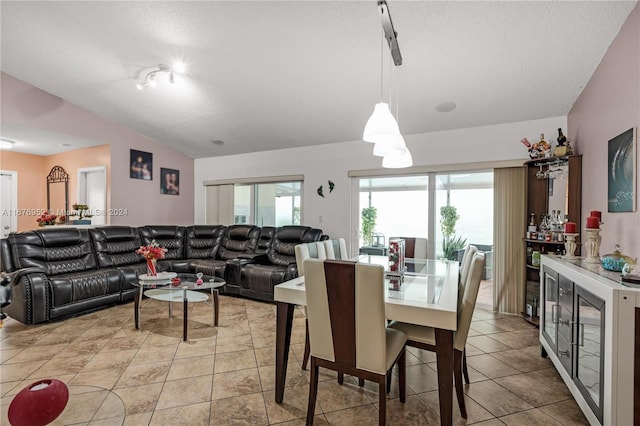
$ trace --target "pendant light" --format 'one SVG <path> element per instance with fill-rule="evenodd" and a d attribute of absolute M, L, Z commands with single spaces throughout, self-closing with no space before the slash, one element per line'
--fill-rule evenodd
<path fill-rule="evenodd" d="M 398 125 L 390 110 L 389 104 L 383 102 L 384 95 L 383 91 L 384 71 L 384 55 L 383 55 L 385 35 L 384 34 L 384 23 L 382 20 L 383 29 L 382 34 L 380 54 L 380 97 L 381 101 L 375 105 L 373 112 L 366 124 L 363 133 L 363 139 L 365 142 L 376 143 L 394 142 L 400 134 Z M 384 9 L 380 7 L 381 19 L 384 20 Z"/>
<path fill-rule="evenodd" d="M 400 132 L 398 124 L 390 110 L 389 104 L 382 101 L 384 95 L 383 89 L 384 73 L 384 40 L 388 43 L 395 66 L 402 65 L 402 59 L 396 39 L 397 34 L 393 27 L 386 0 L 379 0 L 378 5 L 381 16 L 381 21 L 383 33 L 383 39 L 381 45 L 380 97 L 381 101 L 375 105 L 373 113 L 367 122 L 363 134 L 363 141 L 375 143 L 373 155 L 383 157 L 383 167 L 395 168 L 412 166 L 413 162 L 410 153 Z M 389 75 L 391 78 L 391 61 L 389 67 Z M 391 100 L 391 86 L 388 93 Z M 396 114 L 398 109 L 396 96 Z"/>
<path fill-rule="evenodd" d="M 404 168 L 413 166 L 413 162 L 411 154 L 409 150 L 406 147 L 403 152 L 396 154 L 389 155 L 384 157 L 382 164 L 383 168 Z"/>

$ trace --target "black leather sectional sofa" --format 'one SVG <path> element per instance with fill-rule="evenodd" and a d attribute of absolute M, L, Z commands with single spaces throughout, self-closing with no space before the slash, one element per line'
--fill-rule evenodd
<path fill-rule="evenodd" d="M 195 225 L 191 226 L 145 226 L 141 227 L 107 226 L 87 229 L 73 228 L 51 228 L 10 234 L 8 238 L 0 240 L 0 268 L 11 289 L 13 301 L 4 310 L 11 317 L 25 324 L 34 324 L 78 314 L 106 306 L 133 300 L 137 289 L 133 284 L 139 274 L 146 273 L 146 261 L 135 250 L 154 241 L 168 250 L 164 258 L 158 262 L 158 269 L 179 272 L 200 272 L 224 278 L 227 284 L 220 291 L 266 301 L 273 301 L 273 286 L 297 276 L 294 248 L 296 244 L 318 241 L 323 238 L 321 230 L 304 226 L 260 227 L 249 225 L 216 226 Z"/>

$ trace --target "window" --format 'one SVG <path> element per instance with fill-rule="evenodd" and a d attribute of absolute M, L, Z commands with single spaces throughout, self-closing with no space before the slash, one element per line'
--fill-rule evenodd
<path fill-rule="evenodd" d="M 384 234 L 386 243 L 390 237 L 407 236 L 422 237 L 426 238 L 428 234 L 429 206 L 428 191 L 428 176 L 404 176 L 402 177 L 367 178 L 360 179 L 360 215 L 364 207 L 376 207 L 377 217 L 374 232 Z M 360 245 L 365 245 L 361 235 Z"/>
<path fill-rule="evenodd" d="M 442 234 L 440 224 L 441 217 L 440 212 L 442 207 L 447 205 L 455 207 L 459 218 L 456 223 L 454 235 L 466 239 L 466 244 L 471 244 L 493 246 L 493 171 L 488 172 L 473 172 L 442 174 L 436 174 L 436 208 L 437 222 L 435 228 L 436 240 L 436 258 L 443 255 L 442 242 Z"/>
<path fill-rule="evenodd" d="M 467 171 L 457 173 L 439 173 L 431 172 L 420 175 L 389 177 L 360 177 L 359 182 L 359 208 L 358 215 L 361 225 L 363 208 L 375 206 L 377 215 L 373 232 L 383 234 L 387 245 L 389 237 L 399 236 L 428 238 L 431 256 L 443 257 L 443 240 L 440 225 L 441 207 L 448 205 L 456 208 L 459 217 L 455 226 L 455 234 L 470 243 L 489 246 L 493 245 L 493 171 Z M 359 243 L 361 247 L 366 245 L 361 234 Z"/>
<path fill-rule="evenodd" d="M 301 203 L 302 181 L 293 182 L 260 183 L 252 184 L 234 184 L 234 223 L 238 224 L 247 223 L 263 226 L 270 226 L 299 225 L 301 221 Z"/>

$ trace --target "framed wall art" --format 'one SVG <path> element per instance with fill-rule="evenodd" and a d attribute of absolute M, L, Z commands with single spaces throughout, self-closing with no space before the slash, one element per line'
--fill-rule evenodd
<path fill-rule="evenodd" d="M 161 194 L 174 195 L 179 195 L 179 187 L 180 171 L 178 170 L 166 168 L 161 168 L 160 190 Z"/>
<path fill-rule="evenodd" d="M 608 141 L 608 212 L 632 212 L 636 211 L 636 172 L 637 174 L 636 159 L 637 128 L 632 128 Z"/>
<path fill-rule="evenodd" d="M 130 149 L 130 178 L 137 179 L 152 180 L 153 162 L 153 154 L 147 152 Z"/>

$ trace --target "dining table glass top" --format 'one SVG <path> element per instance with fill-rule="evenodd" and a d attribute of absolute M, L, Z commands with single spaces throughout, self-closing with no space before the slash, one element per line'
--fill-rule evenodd
<path fill-rule="evenodd" d="M 409 301 L 428 304 L 439 304 L 444 288 L 452 282 L 450 278 L 454 275 L 457 284 L 458 262 L 445 260 L 419 259 L 405 258 L 406 272 L 399 277 L 389 275 L 385 276 L 386 288 L 386 300 Z M 360 255 L 356 260 L 361 263 L 377 264 L 385 267 L 385 273 L 389 272 L 387 256 Z"/>

